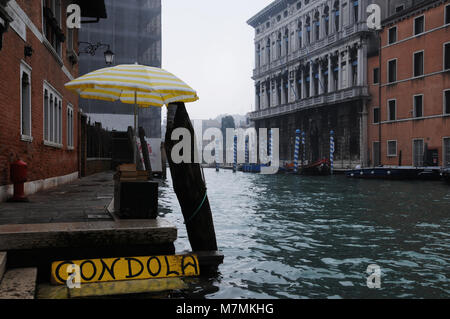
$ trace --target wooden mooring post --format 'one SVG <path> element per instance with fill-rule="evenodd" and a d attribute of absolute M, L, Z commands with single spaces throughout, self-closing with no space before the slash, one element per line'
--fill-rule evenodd
<path fill-rule="evenodd" d="M 165 147 L 172 177 L 174 190 L 179 201 L 184 218 L 190 243 L 193 251 L 198 252 L 208 251 L 217 253 L 217 245 L 215 232 L 211 210 L 207 194 L 207 191 L 200 164 L 194 162 L 194 154 L 197 150 L 195 143 L 195 137 L 194 130 L 187 112 L 184 103 L 172 103 L 168 105 L 167 122 L 167 129 L 165 139 Z M 190 163 L 183 162 L 179 164 L 174 163 L 172 156 L 172 150 L 177 141 L 172 141 L 172 133 L 179 128 L 187 129 L 190 133 L 191 157 Z M 217 264 L 222 263 L 220 260 Z"/>

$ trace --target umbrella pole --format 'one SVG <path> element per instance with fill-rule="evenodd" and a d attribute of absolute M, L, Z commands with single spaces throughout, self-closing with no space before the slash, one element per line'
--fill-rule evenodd
<path fill-rule="evenodd" d="M 134 163 L 137 164 L 138 162 L 138 155 L 136 139 L 137 139 L 137 99 L 137 94 L 135 91 L 134 94 L 134 132 L 133 136 L 134 148 L 133 147 L 134 153 Z"/>
<path fill-rule="evenodd" d="M 135 91 L 134 98 L 134 135 L 137 136 L 137 94 Z"/>

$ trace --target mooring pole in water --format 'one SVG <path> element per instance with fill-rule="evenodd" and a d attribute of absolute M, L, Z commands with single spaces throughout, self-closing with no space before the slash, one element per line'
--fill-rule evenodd
<path fill-rule="evenodd" d="M 185 221 L 188 237 L 193 251 L 217 251 L 217 244 L 212 215 L 208 198 L 206 186 L 199 163 L 195 163 L 194 155 L 197 150 L 196 146 L 194 130 L 188 114 L 185 107 L 184 103 L 179 102 L 169 104 L 167 115 L 167 129 L 165 139 L 165 144 L 167 159 L 169 163 L 174 189 L 181 207 L 182 213 Z M 189 163 L 183 162 L 177 164 L 173 161 L 172 150 L 179 141 L 172 141 L 172 134 L 177 128 L 186 129 L 190 132 L 190 151 L 191 157 Z M 183 149 L 183 153 L 189 150 Z"/>
<path fill-rule="evenodd" d="M 302 166 L 304 166 L 304 162 L 306 157 L 306 133 L 304 132 L 302 132 Z"/>
<path fill-rule="evenodd" d="M 233 168 L 233 172 L 236 173 L 237 171 L 237 143 L 238 139 L 236 135 L 234 137 L 234 155 Z"/>
<path fill-rule="evenodd" d="M 271 165 L 272 161 L 272 156 L 273 142 L 273 138 L 272 129 L 270 129 L 268 133 L 269 139 L 268 153 L 269 161 L 269 166 Z"/>
<path fill-rule="evenodd" d="M 330 168 L 331 174 L 333 174 L 334 164 L 334 157 L 335 147 L 334 136 L 334 132 L 332 129 L 330 132 Z"/>
<path fill-rule="evenodd" d="M 294 172 L 297 173 L 298 173 L 298 164 L 299 156 L 300 138 L 301 132 L 298 128 L 296 131 L 295 147 L 294 156 Z"/>
<path fill-rule="evenodd" d="M 216 147 L 215 150 L 215 160 L 216 172 L 219 172 L 219 140 L 217 137 L 215 140 Z"/>
<path fill-rule="evenodd" d="M 250 158 L 249 153 L 249 136 L 246 136 L 245 139 L 245 163 L 248 164 L 249 164 L 250 161 L 249 156 Z"/>

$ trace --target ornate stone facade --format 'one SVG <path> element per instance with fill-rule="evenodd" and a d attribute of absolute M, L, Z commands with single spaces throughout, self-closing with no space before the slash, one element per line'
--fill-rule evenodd
<path fill-rule="evenodd" d="M 345 168 L 365 163 L 367 159 L 367 116 L 366 103 L 370 96 L 367 84 L 367 59 L 370 52 L 377 48 L 377 42 L 374 34 L 368 30 L 366 20 L 366 9 L 369 4 L 377 1 L 363 0 L 327 0 L 309 1 L 277 0 L 250 19 L 248 23 L 255 28 L 255 67 L 253 75 L 255 82 L 255 110 L 249 115 L 257 127 L 273 127 L 279 123 L 280 133 L 280 156 L 283 161 L 293 161 L 293 141 L 296 129 L 300 129 L 307 134 L 306 160 L 311 161 L 329 157 L 329 132 L 334 129 L 336 135 L 336 165 Z"/>

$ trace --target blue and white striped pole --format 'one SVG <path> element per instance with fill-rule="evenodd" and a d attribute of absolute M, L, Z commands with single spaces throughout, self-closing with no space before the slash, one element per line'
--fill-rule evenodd
<path fill-rule="evenodd" d="M 331 174 L 333 174 L 334 164 L 334 157 L 335 147 L 334 136 L 334 132 L 332 129 L 330 132 L 330 168 Z"/>
<path fill-rule="evenodd" d="M 303 167 L 304 163 L 306 156 L 306 133 L 304 132 L 302 132 L 302 149 L 303 153 L 302 158 L 302 165 Z"/>
<path fill-rule="evenodd" d="M 297 129 L 296 132 L 295 146 L 294 159 L 294 172 L 297 173 L 298 173 L 298 166 L 299 154 L 300 140 L 301 130 Z"/>
<path fill-rule="evenodd" d="M 219 141 L 216 137 L 216 144 L 215 155 L 216 167 L 216 171 L 219 172 Z"/>
<path fill-rule="evenodd" d="M 234 157 L 233 168 L 233 172 L 236 173 L 237 171 L 237 143 L 238 139 L 236 135 L 234 137 Z"/>
<path fill-rule="evenodd" d="M 269 147 L 268 152 L 269 162 L 269 166 L 271 165 L 272 159 L 272 152 L 273 144 L 272 129 L 270 129 L 268 133 L 269 135 Z"/>

